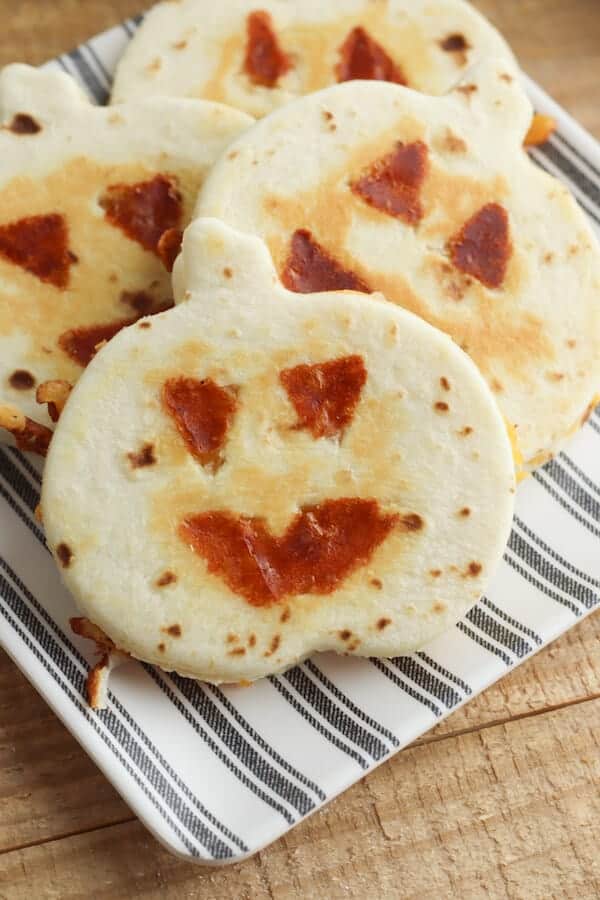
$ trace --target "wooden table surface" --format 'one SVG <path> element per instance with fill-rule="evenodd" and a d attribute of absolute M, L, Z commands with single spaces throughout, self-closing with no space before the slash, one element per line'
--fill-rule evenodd
<path fill-rule="evenodd" d="M 600 617 L 594 615 L 500 682 L 265 851 L 241 865 L 222 869 L 199 868 L 170 857 L 151 837 L 6 655 L 0 650 L 0 900 L 51 898 L 176 898 L 278 900 L 309 898 L 509 898 L 600 897 L 600 860 L 597 847 L 600 824 Z M 475 5 L 490 17 L 511 41 L 525 69 L 600 139 L 600 0 L 476 0 Z M 144 0 L 0 0 L 0 65 L 13 61 L 41 62 L 139 10 Z"/>

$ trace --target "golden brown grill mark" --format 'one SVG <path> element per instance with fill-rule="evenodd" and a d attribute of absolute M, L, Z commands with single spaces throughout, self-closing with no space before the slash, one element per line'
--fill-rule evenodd
<path fill-rule="evenodd" d="M 298 416 L 298 422 L 295 429 L 308 429 L 314 438 L 339 436 L 351 422 L 363 388 L 367 379 L 367 372 L 362 357 L 354 355 L 316 364 L 303 364 L 280 372 L 280 380 Z"/>
<path fill-rule="evenodd" d="M 394 149 L 387 155 L 375 161 L 361 177 L 351 183 L 351 190 L 366 203 L 388 215 L 400 219 L 410 225 L 415 225 L 423 218 L 424 211 L 419 194 L 427 173 L 428 163 L 428 147 L 422 140 L 407 144 L 398 141 Z"/>
<path fill-rule="evenodd" d="M 231 385 L 219 386 L 210 378 L 201 380 L 182 376 L 168 379 L 163 386 L 162 395 L 163 407 L 175 424 L 191 454 L 204 466 L 214 473 L 223 463 L 223 449 L 227 434 L 238 406 L 237 401 L 237 388 Z"/>
<path fill-rule="evenodd" d="M 248 15 L 246 23 L 247 38 L 245 58 L 243 68 L 252 83 L 266 87 L 275 87 L 280 78 L 293 67 L 291 60 L 281 47 L 275 32 L 271 15 L 264 11 L 254 11 Z"/>
<path fill-rule="evenodd" d="M 281 281 L 289 290 L 300 293 L 310 293 L 337 290 L 353 290 L 368 293 L 370 289 L 364 280 L 350 270 L 345 268 L 314 239 L 310 231 L 306 229 L 297 229 L 292 236 L 288 255 L 281 273 Z"/>
<path fill-rule="evenodd" d="M 504 281 L 507 267 L 512 251 L 509 229 L 508 215 L 504 207 L 497 203 L 493 202 L 485 205 L 480 209 L 464 224 L 459 233 L 450 239 L 448 247 L 453 264 L 460 270 L 475 278 L 489 288 L 499 288 Z"/>
<path fill-rule="evenodd" d="M 158 255 L 158 247 L 160 239 L 166 231 L 180 228 L 182 217 L 182 196 L 177 187 L 177 179 L 173 176 L 159 174 L 148 180 L 131 184 L 120 183 L 108 186 L 98 200 L 104 210 L 106 220 L 112 225 L 122 230 L 128 238 L 138 243 L 145 249 Z"/>
<path fill-rule="evenodd" d="M 181 539 L 206 561 L 209 572 L 219 576 L 233 592 L 243 597 L 253 606 L 270 606 L 287 596 L 307 593 L 330 594 L 355 570 L 369 562 L 374 552 L 397 524 L 405 531 L 415 531 L 422 527 L 422 519 L 414 513 L 402 517 L 383 513 L 377 501 L 372 499 L 341 498 L 306 507 L 294 517 L 282 537 L 274 537 L 262 519 L 235 515 L 225 511 L 215 511 L 187 516 L 178 528 Z"/>
<path fill-rule="evenodd" d="M 68 228 L 64 217 L 57 213 L 43 215 L 29 216 L 0 226 L 0 255 L 10 262 L 22 268 L 40 280 L 62 290 L 66 288 L 69 282 L 69 269 L 75 260 L 68 248 Z"/>
<path fill-rule="evenodd" d="M 407 85 L 407 80 L 400 66 L 392 60 L 381 44 L 374 40 L 362 26 L 357 26 L 350 31 L 344 42 L 339 49 L 340 58 L 335 70 L 338 83 L 356 79 L 378 80 Z"/>

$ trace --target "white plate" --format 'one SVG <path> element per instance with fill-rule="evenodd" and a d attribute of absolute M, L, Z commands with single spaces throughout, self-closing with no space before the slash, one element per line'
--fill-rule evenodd
<path fill-rule="evenodd" d="M 278 677 L 266 679 L 249 688 L 215 689 L 132 662 L 112 674 L 109 709 L 91 713 L 84 700 L 84 683 L 91 657 L 89 644 L 72 636 L 67 622 L 76 609 L 62 586 L 34 515 L 40 481 L 38 464 L 11 449 L 0 448 L 0 642 L 153 834 L 172 852 L 197 862 L 222 864 L 242 859 L 265 846 L 593 610 L 600 602 L 600 415 L 597 411 L 567 450 L 519 487 L 515 524 L 505 558 L 489 592 L 454 629 L 417 654 L 389 661 L 372 661 L 322 655 Z M 533 84 L 526 82 L 536 108 L 557 118 L 560 130 L 544 148 L 533 151 L 533 158 L 568 184 L 596 225 L 600 225 L 600 146 Z M 136 24 L 129 22 L 91 40 L 54 63 L 77 77 L 99 103 L 106 99 L 112 68 Z"/>

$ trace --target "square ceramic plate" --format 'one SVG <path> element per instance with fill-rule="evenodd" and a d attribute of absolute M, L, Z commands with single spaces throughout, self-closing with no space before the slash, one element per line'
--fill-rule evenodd
<path fill-rule="evenodd" d="M 134 662 L 112 674 L 109 708 L 99 713 L 88 710 L 84 697 L 85 678 L 91 658 L 89 644 L 73 637 L 67 623 L 76 608 L 61 584 L 34 515 L 40 486 L 40 467 L 13 449 L 0 448 L 0 642 L 149 829 L 170 851 L 195 862 L 220 864 L 243 859 L 275 839 L 596 608 L 600 600 L 600 414 L 597 410 L 569 447 L 519 487 L 514 527 L 503 563 L 489 591 L 455 628 L 417 654 L 386 661 L 320 655 L 281 676 L 265 679 L 249 688 L 218 688 L 177 677 Z M 529 81 L 526 85 L 537 109 L 555 116 L 560 127 L 549 143 L 531 154 L 538 163 L 568 184 L 598 229 L 600 225 L 600 146 Z M 82 82 L 97 102 L 105 102 L 115 62 L 136 27 L 133 21 L 95 38 L 54 62 Z"/>

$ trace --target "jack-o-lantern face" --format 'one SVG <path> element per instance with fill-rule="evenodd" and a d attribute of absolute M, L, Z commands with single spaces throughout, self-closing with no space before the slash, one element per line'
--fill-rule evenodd
<path fill-rule="evenodd" d="M 81 94 L 75 83 L 64 73 L 36 71 L 25 66 L 9 66 L 0 77 L 0 310 L 0 425 L 11 426 L 9 417 L 1 411 L 6 404 L 33 421 L 25 428 L 14 427 L 15 439 L 25 449 L 33 449 L 34 423 L 53 427 L 45 407 L 36 402 L 36 390 L 47 381 L 75 382 L 100 345 L 140 317 L 171 307 L 173 300 L 168 268 L 174 252 L 173 236 L 188 223 L 194 199 L 208 169 L 220 151 L 252 121 L 245 115 L 204 101 L 182 102 L 163 98 L 114 110 L 93 106 Z M 171 247 L 161 240 L 166 232 L 171 235 Z M 0 428 L 0 440 L 8 435 Z"/>
<path fill-rule="evenodd" d="M 317 649 L 385 656 L 413 648 L 454 621 L 476 599 L 501 552 L 511 516 L 514 481 L 512 458 L 504 424 L 489 392 L 472 363 L 446 336 L 393 305 L 351 293 L 298 297 L 278 283 L 265 245 L 211 220 L 200 220 L 188 229 L 174 278 L 181 303 L 174 309 L 131 326 L 104 348 L 89 366 L 63 412 L 48 456 L 42 507 L 48 538 L 64 577 L 84 611 L 121 648 L 168 668 L 214 681 L 256 677 L 283 668 Z"/>

